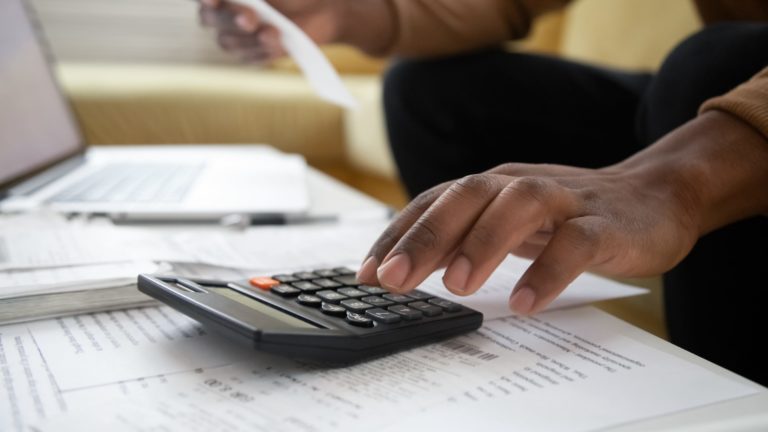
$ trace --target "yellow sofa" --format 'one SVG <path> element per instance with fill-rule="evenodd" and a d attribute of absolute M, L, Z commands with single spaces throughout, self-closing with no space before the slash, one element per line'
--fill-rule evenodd
<path fill-rule="evenodd" d="M 397 207 L 406 202 L 387 146 L 380 101 L 381 75 L 387 60 L 367 58 L 348 48 L 328 47 L 327 53 L 361 103 L 359 111 L 347 112 L 318 100 L 289 60 L 282 61 L 268 69 L 239 65 L 205 64 L 132 63 L 65 61 L 60 63 L 57 70 L 90 143 L 99 144 L 187 143 L 268 143 L 286 151 L 304 154 L 310 163 Z M 511 44 L 511 49 L 536 51 L 609 66 L 637 69 L 655 69 L 671 47 L 700 25 L 690 0 L 578 0 L 564 11 L 541 17 L 529 39 Z M 654 295 L 636 299 L 604 303 L 603 307 L 659 335 L 664 335 L 657 279 L 633 282 L 654 287 Z"/>

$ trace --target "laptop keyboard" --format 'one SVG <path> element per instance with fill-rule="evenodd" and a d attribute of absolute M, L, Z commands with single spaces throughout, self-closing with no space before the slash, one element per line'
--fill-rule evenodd
<path fill-rule="evenodd" d="M 73 184 L 52 197 L 49 201 L 54 202 L 142 202 L 173 203 L 182 201 L 193 184 L 195 179 L 203 169 L 204 164 L 131 163 L 117 163 L 105 166 Z"/>

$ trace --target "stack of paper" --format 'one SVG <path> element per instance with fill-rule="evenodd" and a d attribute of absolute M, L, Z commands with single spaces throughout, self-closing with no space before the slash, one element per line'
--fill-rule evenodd
<path fill-rule="evenodd" d="M 331 431 L 466 430 L 467 425 L 484 430 L 591 431 L 760 393 L 766 390 L 726 372 L 687 358 L 683 352 L 591 307 L 548 312 L 529 318 L 508 316 L 486 322 L 480 330 L 460 337 L 343 368 L 329 368 L 266 355 L 232 344 L 168 307 L 155 307 L 72 317 L 0 328 L 0 364 L 5 384 L 0 393 L 0 430 L 22 430 L 199 431 Z"/>

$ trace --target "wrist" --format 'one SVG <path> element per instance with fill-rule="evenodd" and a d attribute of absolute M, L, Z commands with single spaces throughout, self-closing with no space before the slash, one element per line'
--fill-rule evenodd
<path fill-rule="evenodd" d="M 670 133 L 645 150 L 617 165 L 607 168 L 607 172 L 618 171 L 626 173 L 637 179 L 646 190 L 664 196 L 696 231 L 699 236 L 739 220 L 768 212 L 768 142 L 764 136 L 748 124 L 724 112 L 711 111 L 701 115 Z"/>
<path fill-rule="evenodd" d="M 338 36 L 336 42 L 355 46 L 368 54 L 378 56 L 386 54 L 394 42 L 397 31 L 396 13 L 390 0 L 341 0 Z"/>

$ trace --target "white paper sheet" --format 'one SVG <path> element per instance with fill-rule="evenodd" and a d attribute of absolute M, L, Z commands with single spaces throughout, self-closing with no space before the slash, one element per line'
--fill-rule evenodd
<path fill-rule="evenodd" d="M 126 261 L 132 259 L 120 247 L 120 242 L 111 228 L 85 228 L 72 226 L 46 229 L 36 229 L 32 230 L 22 229 L 11 230 L 7 229 L 0 230 L 0 247 L 4 252 L 0 258 L 0 270 L 19 269 L 25 269 Z"/>
<path fill-rule="evenodd" d="M 419 288 L 430 293 L 465 305 L 483 313 L 486 320 L 509 316 L 512 314 L 508 305 L 508 299 L 515 284 L 530 265 L 532 261 L 518 257 L 509 256 L 477 292 L 469 296 L 458 296 L 451 293 L 445 288 L 442 282 L 443 271 L 434 272 Z M 546 310 L 550 310 L 576 306 L 610 299 L 628 297 L 648 293 L 647 289 L 621 283 L 585 272 L 572 282 L 560 296 L 547 306 Z"/>
<path fill-rule="evenodd" d="M 38 344 L 24 325 L 14 325 L 0 327 L 0 396 L 0 430 L 17 432 L 28 431 L 31 423 L 51 418 L 71 410 L 78 411 L 92 406 L 95 401 L 118 400 L 124 398 L 137 397 L 158 391 L 172 382 L 164 376 L 149 377 L 136 380 L 120 382 L 116 384 L 66 392 L 60 391 L 58 384 L 48 365 L 57 359 L 45 358 L 41 355 Z M 192 374 L 203 372 L 199 370 Z"/>
<path fill-rule="evenodd" d="M 629 336 L 632 327 L 591 307 L 545 313 L 533 318 L 512 317 L 488 322 L 478 332 L 346 368 L 324 369 L 284 359 L 256 354 L 248 361 L 225 367 L 166 377 L 172 384 L 140 397 L 101 397 L 97 408 L 77 410 L 36 424 L 40 430 L 181 431 L 253 431 L 466 430 L 468 425 L 477 430 L 578 431 L 598 429 L 757 393 L 760 388 L 712 371 L 652 347 Z"/>
<path fill-rule="evenodd" d="M 27 328 L 21 325 L 0 327 L 0 431 L 22 431 L 33 418 L 42 420 L 65 411 L 67 405 L 58 391 L 56 383 Z"/>
<path fill-rule="evenodd" d="M 314 42 L 297 26 L 290 20 L 263 0 L 236 0 L 236 2 L 254 9 L 259 15 L 261 20 L 276 27 L 279 31 L 283 45 L 287 52 L 298 65 L 314 90 L 321 98 L 345 108 L 352 109 L 357 108 L 357 102 L 346 87 L 337 72 Z"/>
<path fill-rule="evenodd" d="M 248 357 L 250 352 L 217 335 L 212 335 L 197 322 L 165 306 L 88 314 L 30 323 L 29 328 L 39 345 L 42 353 L 46 358 L 55 359 L 50 365 L 61 390 L 70 390 L 147 377 L 193 370 L 197 368 L 226 365 Z"/>
<path fill-rule="evenodd" d="M 159 307 L 67 317 L 30 324 L 30 328 L 41 345 L 42 354 L 58 360 L 51 366 L 58 377 L 62 389 L 74 389 L 194 369 L 200 367 L 211 367 L 231 363 L 249 355 L 216 335 L 209 335 L 199 324 L 167 307 Z M 519 258 L 511 258 L 490 282 L 474 296 L 455 299 L 473 307 L 483 313 L 486 321 L 512 315 L 507 305 L 510 286 L 514 285 L 514 270 L 520 266 Z M 640 294 L 647 290 L 604 280 L 594 286 L 587 280 L 567 289 L 559 303 L 551 307 L 580 304 L 589 301 Z M 448 298 L 437 273 L 422 289 Z"/>
<path fill-rule="evenodd" d="M 0 272 L 0 299 L 46 293 L 57 293 L 126 285 L 136 281 L 137 275 L 143 273 L 154 273 L 162 268 L 156 264 L 151 262 L 127 262 L 123 263 L 111 263 L 77 266 L 72 266 Z"/>
<path fill-rule="evenodd" d="M 301 269 L 326 267 L 336 267 L 343 263 L 359 263 L 385 227 L 385 222 L 336 225 L 330 224 L 260 227 L 242 231 L 218 231 L 196 232 L 192 231 L 176 235 L 167 240 L 174 243 L 167 249 L 175 251 L 176 259 L 184 251 L 187 261 L 229 267 L 267 271 L 290 268 Z"/>

